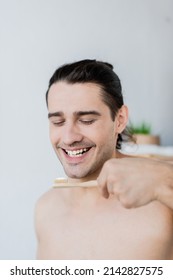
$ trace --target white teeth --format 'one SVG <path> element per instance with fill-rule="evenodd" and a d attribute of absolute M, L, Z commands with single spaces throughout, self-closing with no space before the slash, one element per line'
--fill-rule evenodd
<path fill-rule="evenodd" d="M 84 151 L 85 153 L 87 150 L 85 147 L 84 149 L 76 150 L 75 151 L 65 150 L 67 154 L 71 157 L 78 157 L 82 155 Z"/>

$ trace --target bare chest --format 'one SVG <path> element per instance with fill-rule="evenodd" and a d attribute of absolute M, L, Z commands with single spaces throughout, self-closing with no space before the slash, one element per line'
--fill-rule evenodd
<path fill-rule="evenodd" d="M 156 208 L 152 209 L 146 207 L 134 210 L 129 210 L 122 208 L 111 206 L 110 207 L 94 208 L 91 207 L 71 209 L 71 211 L 64 212 L 63 215 L 54 215 L 49 222 L 49 225 L 45 231 L 44 239 L 44 244 L 47 254 L 47 258 L 58 259 L 170 259 L 172 244 L 172 225 L 170 216 Z M 156 210 L 157 215 L 154 214 Z M 159 211 L 161 211 L 159 216 Z"/>

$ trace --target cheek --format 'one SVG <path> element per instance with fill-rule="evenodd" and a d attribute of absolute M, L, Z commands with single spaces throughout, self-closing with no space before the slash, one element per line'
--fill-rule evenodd
<path fill-rule="evenodd" d="M 59 137 L 57 132 L 54 128 L 53 129 L 51 125 L 49 128 L 49 137 L 52 144 L 53 145 L 54 145 L 60 140 L 58 139 Z"/>
<path fill-rule="evenodd" d="M 97 126 L 95 125 L 91 126 L 87 126 L 82 129 L 82 133 L 84 137 L 84 138 L 88 138 L 88 140 L 89 140 L 95 143 L 95 144 L 99 142 L 100 142 L 100 141 L 102 138 L 104 134 L 103 133 L 103 128 L 101 128 L 98 124 Z"/>
<path fill-rule="evenodd" d="M 85 133 L 85 137 L 86 137 L 92 141 L 96 144 L 100 146 L 107 145 L 108 143 L 112 143 L 112 144 L 116 143 L 116 140 L 117 136 L 115 132 L 114 126 L 109 124 L 108 125 L 104 124 L 102 124 L 95 126 L 90 129 L 86 129 Z"/>

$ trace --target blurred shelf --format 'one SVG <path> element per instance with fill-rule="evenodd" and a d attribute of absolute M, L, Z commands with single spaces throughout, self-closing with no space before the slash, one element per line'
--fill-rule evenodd
<path fill-rule="evenodd" d="M 139 144 L 125 143 L 127 144 L 123 144 L 122 147 L 121 152 L 124 154 L 126 154 L 134 156 L 139 156 L 139 155 L 148 157 L 152 158 L 156 158 L 164 160 L 173 161 L 173 146 L 166 146 L 143 144 Z"/>

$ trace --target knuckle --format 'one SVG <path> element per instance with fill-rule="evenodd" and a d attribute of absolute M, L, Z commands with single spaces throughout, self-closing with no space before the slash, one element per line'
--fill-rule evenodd
<path fill-rule="evenodd" d="M 107 187 L 108 192 L 111 194 L 115 193 L 114 192 L 114 189 L 112 184 L 108 184 Z"/>
<path fill-rule="evenodd" d="M 102 185 L 102 181 L 100 177 L 98 177 L 97 180 L 98 187 L 101 187 Z"/>
<path fill-rule="evenodd" d="M 112 166 L 112 160 L 110 160 L 112 159 L 108 160 L 105 162 L 103 167 L 107 170 L 109 170 Z"/>
<path fill-rule="evenodd" d="M 124 197 L 121 197 L 119 198 L 121 203 L 124 207 L 128 209 L 133 208 L 133 202 L 126 197 L 122 196 Z"/>
<path fill-rule="evenodd" d="M 114 185 L 115 183 L 115 177 L 111 174 L 110 174 L 107 179 L 107 184 L 110 185 Z"/>

